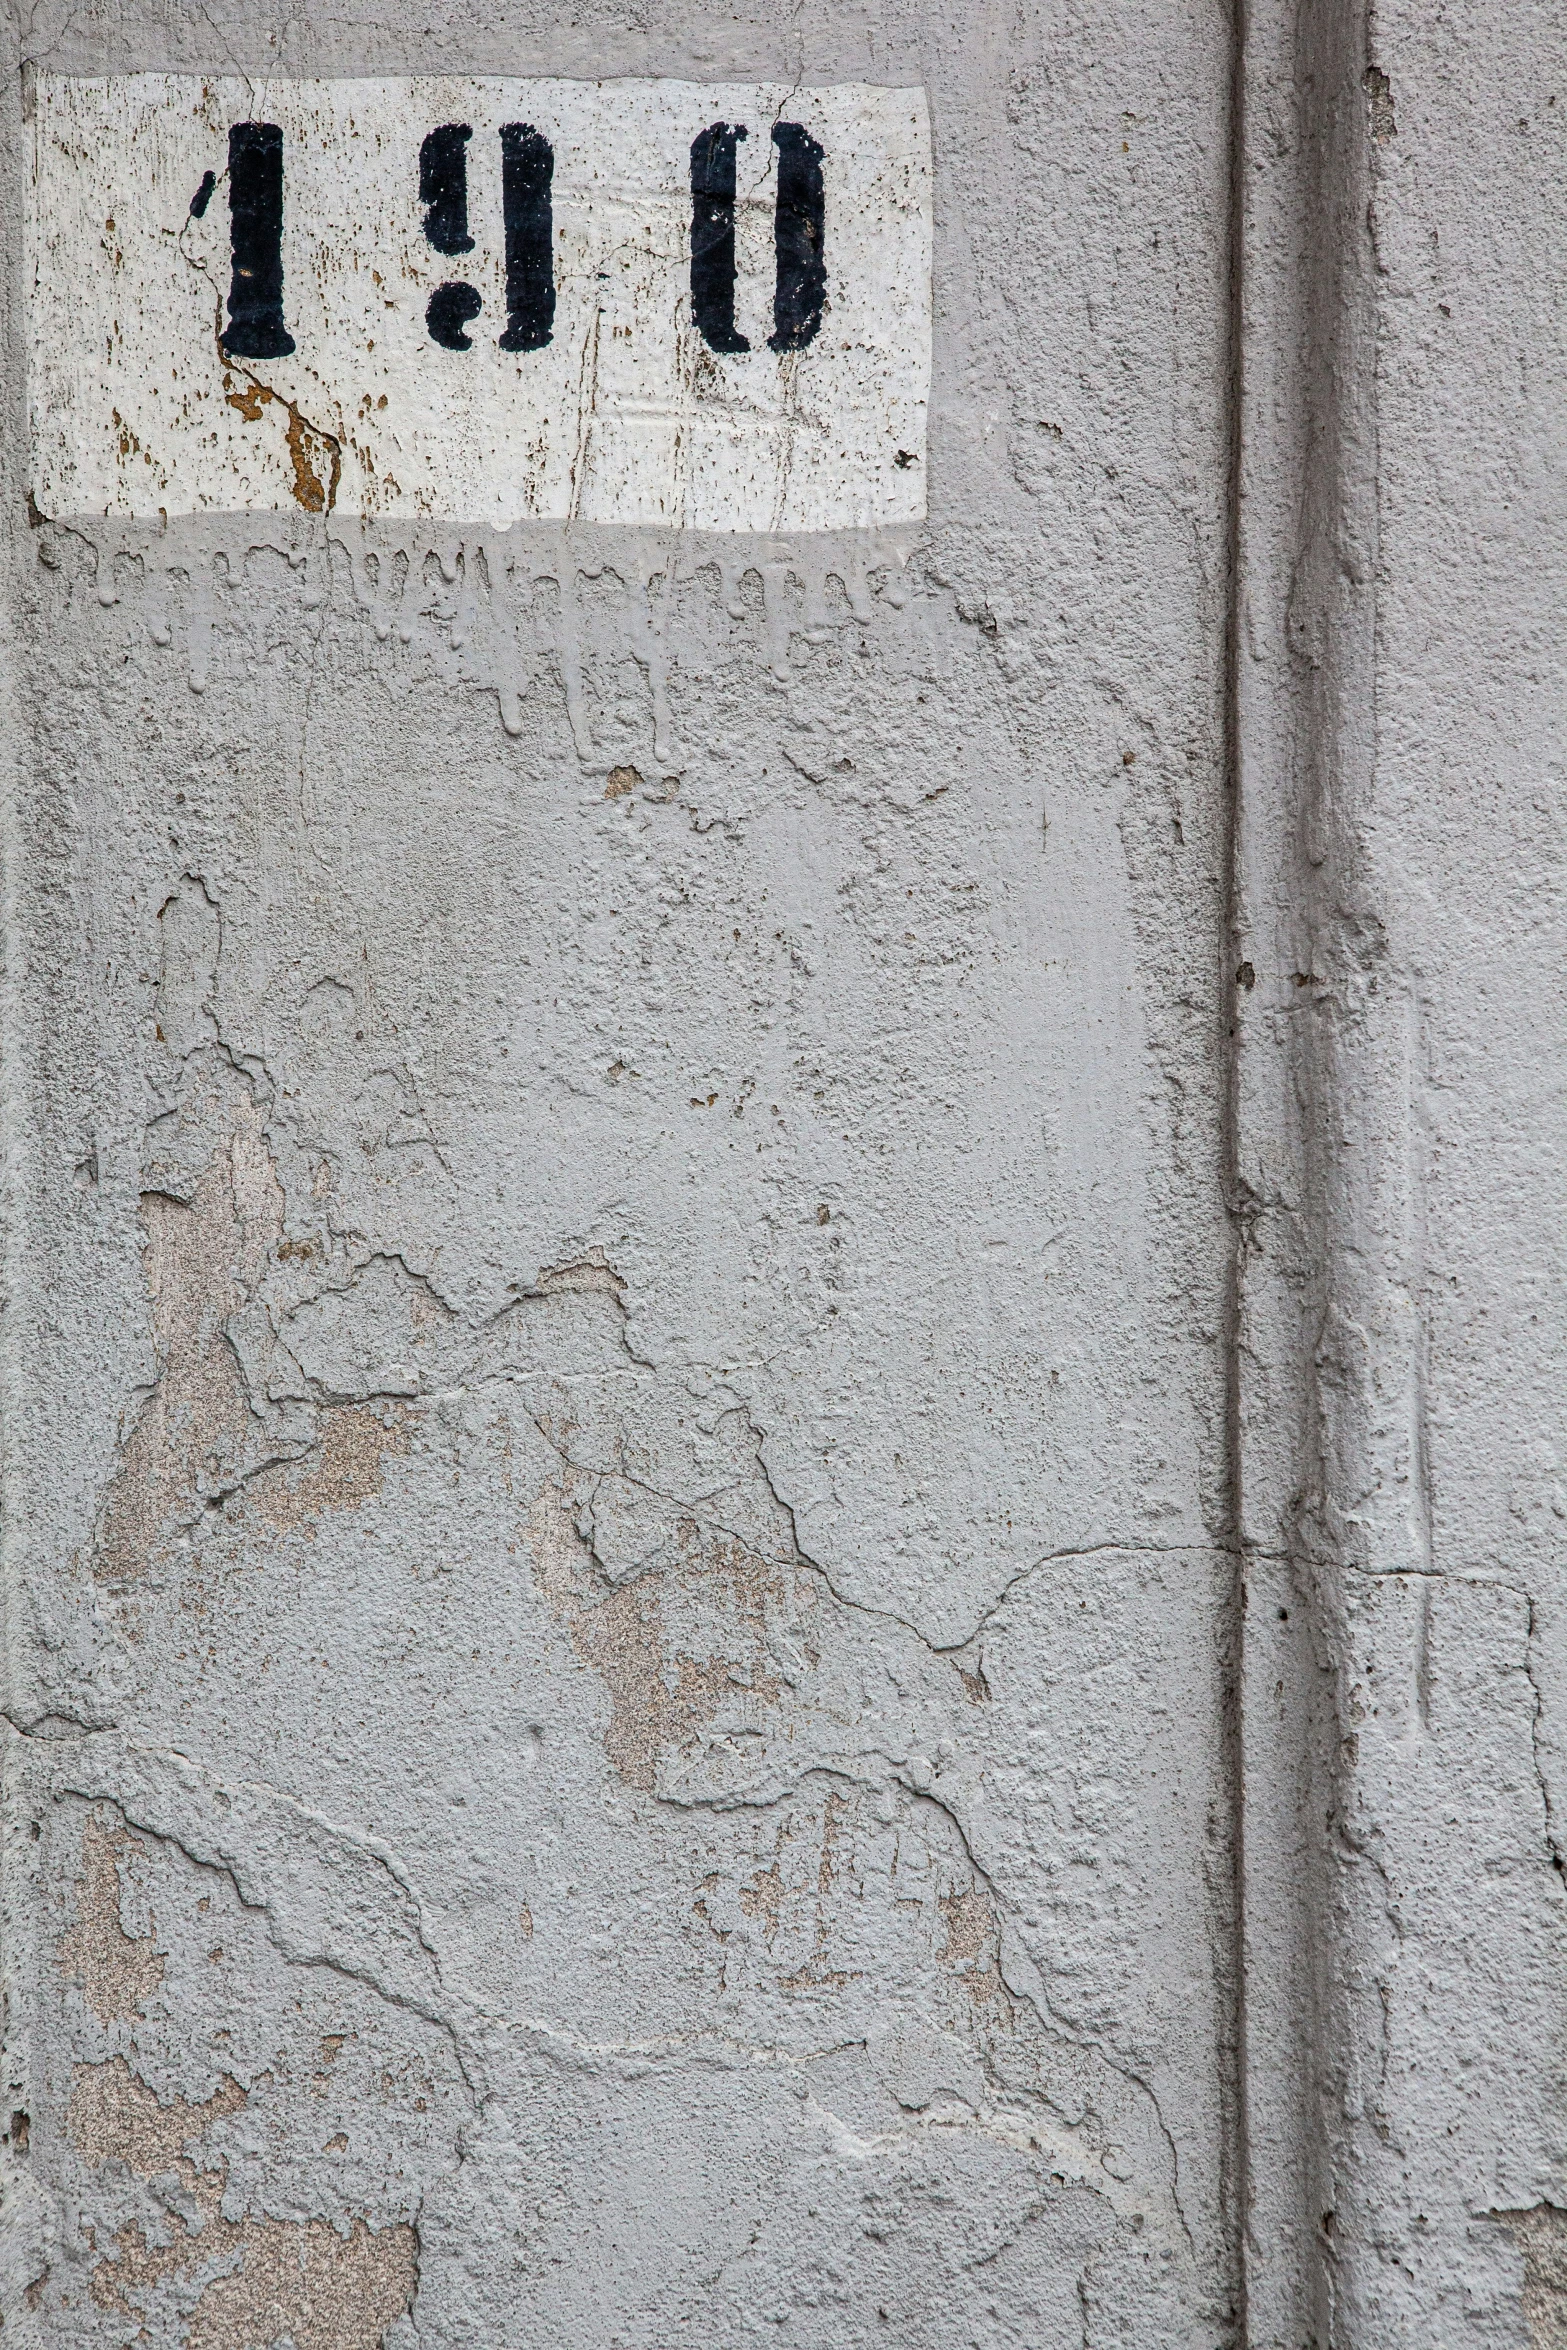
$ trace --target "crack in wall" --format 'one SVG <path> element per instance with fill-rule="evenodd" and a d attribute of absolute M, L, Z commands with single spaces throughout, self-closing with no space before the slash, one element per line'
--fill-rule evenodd
<path fill-rule="evenodd" d="M 649 1840 L 694 1817 L 718 1864 L 708 1910 L 740 1981 L 739 1919 L 754 1927 L 771 1977 L 801 1976 L 795 2001 L 833 2000 L 874 1972 L 851 1948 L 856 1843 L 881 1816 L 921 1817 L 936 1861 L 909 1918 L 911 1992 L 943 2015 L 983 2084 L 964 2113 L 940 2083 L 931 2103 L 914 2058 L 887 2066 L 911 2101 L 904 2123 L 874 2131 L 848 2096 L 816 2081 L 801 2106 L 885 2167 L 910 2143 L 967 2139 L 1018 2155 L 1048 2185 L 1051 2165 L 1190 2258 L 1176 2141 L 1159 2108 L 1159 2071 L 1104 2052 L 1046 1985 L 1053 1944 L 1020 1915 L 1023 1856 L 990 1842 L 971 1787 L 990 1706 L 1016 1702 L 979 1640 L 1029 1605 L 1051 1569 L 1196 1555 L 1195 1545 L 1090 1543 L 1029 1560 L 977 1609 L 963 1639 L 937 1641 L 909 1615 L 845 1596 L 801 1546 L 794 1512 L 775 1483 L 763 1415 L 639 1354 L 620 1279 L 608 1260 L 547 1267 L 496 1314 L 465 1310 L 454 1284 L 407 1254 L 355 1238 L 351 1216 L 324 1198 L 319 1257 L 278 1260 L 296 1238 L 303 1122 L 261 1059 L 236 1060 L 214 1022 L 181 1053 L 170 1099 L 191 1106 L 190 1133 L 167 1197 L 190 1212 L 204 1181 L 235 1305 L 220 1320 L 250 1416 L 237 1457 L 210 1466 L 165 1448 L 183 1512 L 204 1476 L 200 1515 L 158 1526 L 170 1586 L 190 1568 L 182 1533 L 221 1560 L 267 1565 L 348 1509 L 377 1534 L 401 1500 L 435 1484 L 438 1429 L 461 1409 L 503 1406 L 528 1470 L 516 1517 L 543 1503 L 559 1550 L 555 1580 L 533 1578 L 557 1615 L 563 1712 L 601 1703 L 610 1797 Z M 325 545 L 325 596 L 346 569 L 355 614 L 392 663 L 418 630 L 427 559 L 456 594 L 435 596 L 453 655 L 504 680 L 527 666 L 520 640 L 518 576 L 490 538 L 427 551 L 413 533 Z M 458 2166 L 481 2173 L 506 2135 L 518 2037 L 549 2034 L 575 2058 L 647 2056 L 645 2044 L 500 2017 L 474 2001 L 460 1960 L 418 1993 L 469 2049 L 478 2087 Z M 838 556 L 756 570 L 768 663 L 786 684 L 802 636 L 847 625 L 826 586 Z M 673 608 L 683 572 L 644 555 L 626 563 L 658 764 L 682 707 L 654 638 Z M 285 1201 L 258 1278 L 236 1269 L 244 1244 L 225 1120 L 258 1134 Z M 750 1814 L 822 1823 L 814 1892 L 774 1856 L 771 1897 L 747 1845 Z M 290 1923 L 286 1956 L 365 1984 L 407 1986 L 398 1968 Z M 576 1366 L 604 1341 L 627 1400 L 617 1429 L 595 1426 Z M 554 636 L 564 645 L 587 604 L 580 553 L 562 536 Z M 577 751 L 592 750 L 592 677 L 561 656 Z M 210 1054 L 229 1054 L 239 1108 L 196 1113 Z M 861 626 L 900 591 L 890 568 L 882 590 L 844 578 L 844 600 Z M 726 603 L 758 618 L 750 573 L 726 557 L 718 575 Z M 206 1828 L 177 1849 L 221 1852 L 241 1887 L 240 1837 Z M 227 612 L 246 597 L 245 559 L 206 571 Z M 331 1468 L 337 1429 L 361 1442 L 373 1469 Z M 753 2050 L 764 2043 L 712 2033 L 688 2045 Z M 810 2055 L 865 2043 L 818 2031 Z M 522 712 L 522 687 L 500 707 L 508 735 Z M 437 1913 L 443 1948 L 461 1942 L 456 1920 Z M 288 1898 L 269 1884 L 268 1936 Z M 824 739 L 816 779 L 839 777 Z M 136 1818 L 166 1816 L 130 1791 Z M 523 1914 L 544 1943 L 547 1910 Z M 1023 731 L 1012 732 L 1017 760 L 1033 756 Z"/>

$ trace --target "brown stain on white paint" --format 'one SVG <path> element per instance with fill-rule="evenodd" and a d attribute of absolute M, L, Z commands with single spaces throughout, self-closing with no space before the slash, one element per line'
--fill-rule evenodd
<path fill-rule="evenodd" d="M 127 1852 L 143 1849 L 113 1814 L 91 1815 L 84 1825 L 82 1847 L 83 1874 L 77 1881 L 77 1921 L 60 1939 L 57 1958 L 61 1972 L 80 1985 L 84 2001 L 104 2025 L 140 2012 L 146 1999 L 162 1984 L 166 1964 L 151 1935 L 137 1938 L 126 1933 L 121 1919 L 119 1861 Z"/>
<path fill-rule="evenodd" d="M 313 515 L 332 512 L 342 477 L 342 440 L 306 419 L 296 403 L 271 388 L 246 370 L 243 390 L 225 389 L 225 402 L 248 422 L 259 422 L 268 405 L 280 406 L 288 418 L 284 437 L 292 473 L 291 493 L 301 509 Z"/>

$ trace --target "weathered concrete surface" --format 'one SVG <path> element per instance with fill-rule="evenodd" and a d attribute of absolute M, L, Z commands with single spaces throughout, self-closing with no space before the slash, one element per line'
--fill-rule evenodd
<path fill-rule="evenodd" d="M 507 73 L 925 89 L 937 154 L 929 519 L 893 536 L 367 526 L 332 512 L 25 524 L 23 386 L 12 377 L 7 1374 L 10 2133 L 6 2340 L 342 2350 L 671 2344 L 1206 2345 L 1234 2339 L 1239 2282 L 1227 1662 L 1234 1631 L 1223 1345 L 1229 1238 L 1222 1188 L 1228 25 L 1147 6 L 970 19 L 876 1 L 779 13 L 497 10 L 437 29 L 414 10 L 108 9 L 33 23 L 23 47 L 40 70 L 308 77 Z M 9 212 L 26 146 L 11 82 Z"/>
<path fill-rule="evenodd" d="M 978 13 L 886 2 L 788 17 L 513 9 L 432 31 L 408 12 L 38 11 L 18 49 L 42 73 L 326 79 L 490 76 L 925 92 L 935 152 L 930 460 L 895 526 L 758 535 L 561 522 L 361 521 L 272 455 L 242 493 L 275 513 L 27 519 L 26 288 L 8 280 L 5 902 L 5 2338 L 220 2350 L 731 2344 L 1539 2350 L 1567 2339 L 1560 1411 L 1561 669 L 1552 634 L 1562 33 L 1541 11 L 1462 22 L 1398 6 Z M 13 76 L 4 207 L 17 251 L 32 130 Z"/>
<path fill-rule="evenodd" d="M 1238 1172 L 1248 1227 L 1237 1401 L 1248 1549 L 1244 1769 L 1250 2338 L 1259 2345 L 1554 2344 L 1567 2337 L 1562 2257 L 1564 2162 L 1563 1614 L 1560 1576 L 1562 900 L 1559 743 L 1567 710 L 1554 631 L 1561 315 L 1541 294 L 1559 192 L 1567 71 L 1559 14 L 1521 9 L 1468 24 L 1382 0 L 1370 14 L 1313 5 L 1253 17 L 1243 64 L 1241 484 L 1236 660 L 1241 821 L 1237 881 Z"/>

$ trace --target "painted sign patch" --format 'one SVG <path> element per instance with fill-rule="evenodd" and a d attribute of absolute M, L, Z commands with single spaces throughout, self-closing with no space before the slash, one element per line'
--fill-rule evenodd
<path fill-rule="evenodd" d="M 923 518 L 930 348 L 931 157 L 924 93 L 907 88 L 434 79 L 249 84 L 149 74 L 99 79 L 37 78 L 29 230 L 32 496 L 48 517 L 285 509 L 504 524 L 530 517 L 756 532 L 873 527 Z"/>

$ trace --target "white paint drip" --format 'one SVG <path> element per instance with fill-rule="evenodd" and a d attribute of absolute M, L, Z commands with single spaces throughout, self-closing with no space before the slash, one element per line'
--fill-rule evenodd
<path fill-rule="evenodd" d="M 668 773 L 686 761 L 672 712 L 669 643 L 682 588 L 716 574 L 715 608 L 733 622 L 753 617 L 745 583 L 758 582 L 763 657 L 775 682 L 788 682 L 794 641 L 824 646 L 845 623 L 832 609 L 831 583 L 837 581 L 850 618 L 861 627 L 874 621 L 878 607 L 901 613 L 907 600 L 903 577 L 911 542 L 889 539 L 783 550 L 758 563 L 655 537 L 612 556 L 574 547 L 564 537 L 519 547 L 502 536 L 453 538 L 420 532 L 355 528 L 276 547 L 296 579 L 301 612 L 318 612 L 341 579 L 349 607 L 364 618 L 377 645 L 410 647 L 420 620 L 433 623 L 472 686 L 494 694 L 504 731 L 517 737 L 540 653 L 557 664 L 578 760 L 590 772 L 603 764 L 589 707 L 583 653 L 585 581 L 615 580 L 624 589 L 623 640 L 647 680 L 655 762 Z M 161 530 L 139 547 L 131 538 L 94 547 L 93 593 L 98 607 L 111 610 L 125 599 L 118 566 L 123 562 L 141 627 L 154 647 L 171 649 L 177 634 L 173 583 L 185 582 L 185 665 L 191 692 L 205 693 L 212 674 L 214 633 L 226 598 L 244 592 L 244 562 L 221 551 L 208 555 L 167 551 Z"/>

